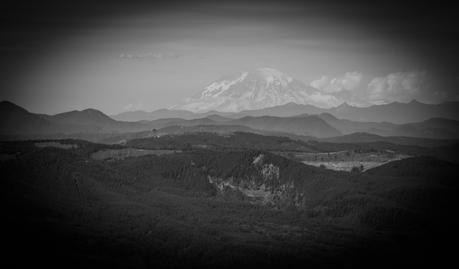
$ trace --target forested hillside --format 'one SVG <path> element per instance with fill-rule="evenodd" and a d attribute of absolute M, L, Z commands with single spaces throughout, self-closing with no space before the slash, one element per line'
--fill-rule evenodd
<path fill-rule="evenodd" d="M 117 267 L 187 267 L 198 264 L 203 267 L 224 267 L 258 265 L 272 266 L 295 265 L 306 263 L 319 266 L 338 265 L 364 265 L 369 261 L 387 256 L 400 258 L 397 263 L 410 265 L 415 257 L 417 262 L 432 262 L 449 253 L 449 249 L 435 243 L 447 233 L 452 240 L 454 236 L 450 229 L 456 225 L 450 211 L 457 202 L 457 174 L 452 164 L 429 158 L 413 158 L 387 164 L 363 173 L 338 172 L 309 166 L 260 150 L 216 150 L 190 149 L 182 152 L 117 159 L 94 160 L 90 155 L 101 150 L 123 148 L 72 140 L 61 140 L 54 143 L 38 141 L 4 143 L 0 145 L 2 157 L 0 172 L 6 176 L 2 181 L 2 210 L 7 213 L 4 223 L 9 232 L 4 241 L 13 248 L 22 247 L 22 252 L 39 261 L 48 253 L 53 253 L 54 260 L 44 261 L 44 264 L 55 265 L 64 260 L 93 265 Z M 392 266 L 396 260 L 381 260 L 380 265 Z M 401 253 L 396 246 L 403 246 L 413 251 Z"/>

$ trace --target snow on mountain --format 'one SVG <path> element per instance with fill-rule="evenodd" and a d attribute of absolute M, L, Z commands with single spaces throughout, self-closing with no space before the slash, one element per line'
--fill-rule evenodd
<path fill-rule="evenodd" d="M 321 107 L 329 107 L 338 105 L 339 101 L 335 97 L 322 93 L 316 89 L 307 85 L 300 81 L 295 79 L 290 76 L 272 68 L 262 68 L 249 72 L 241 72 L 226 76 L 218 80 L 213 82 L 197 94 L 187 99 L 181 104 L 172 108 L 175 109 L 182 109 L 197 112 L 203 112 L 213 110 L 224 112 L 236 112 L 244 110 L 251 110 L 277 106 L 293 102 L 299 104 L 309 104 Z"/>

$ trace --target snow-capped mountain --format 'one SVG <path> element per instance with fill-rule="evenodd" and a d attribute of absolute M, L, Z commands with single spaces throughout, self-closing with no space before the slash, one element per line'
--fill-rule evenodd
<path fill-rule="evenodd" d="M 300 81 L 295 79 L 290 76 L 272 68 L 261 68 L 250 72 L 241 72 L 223 77 L 207 86 L 199 93 L 187 99 L 181 104 L 172 108 L 175 109 L 182 109 L 197 112 L 203 112 L 213 110 L 224 112 L 236 112 L 244 110 L 251 110 L 277 106 L 293 102 L 299 104 L 309 104 L 321 107 L 326 107 L 339 104 L 338 100 L 332 96 L 323 94 L 316 89 L 307 85 Z"/>

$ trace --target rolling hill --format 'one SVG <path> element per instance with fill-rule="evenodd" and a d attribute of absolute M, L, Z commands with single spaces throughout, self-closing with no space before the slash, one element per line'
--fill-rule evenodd
<path fill-rule="evenodd" d="M 175 118 L 171 119 L 161 119 L 149 122 L 153 128 L 162 128 L 170 126 L 175 126 L 220 125 L 244 126 L 257 131 L 276 132 L 281 133 L 313 137 L 330 137 L 340 135 L 340 131 L 334 128 L 318 117 L 317 116 L 297 117 L 279 117 L 267 116 L 255 117 L 249 116 L 237 119 L 227 119 L 220 116 L 216 121 L 208 117 L 197 119 L 187 120 Z M 215 115 L 212 116 L 215 120 Z"/>
<path fill-rule="evenodd" d="M 7 101 L 2 101 L 0 104 L 0 133 L 3 134 L 11 134 L 11 135 L 27 133 L 41 133 L 49 131 L 53 128 L 58 128 L 50 122 L 39 115 L 29 112 L 23 108 L 12 103 Z"/>
<path fill-rule="evenodd" d="M 93 109 L 88 109 L 81 111 L 74 111 L 62 113 L 55 115 L 45 115 L 32 113 L 10 102 L 4 101 L 0 103 L 0 135 L 20 135 L 24 136 L 31 135 L 47 135 L 56 134 L 89 133 L 120 132 L 132 132 L 150 129 L 148 125 L 138 122 L 127 122 L 117 121 L 109 117 L 100 111 Z"/>
<path fill-rule="evenodd" d="M 254 129 L 268 131 L 291 133 L 297 135 L 319 137 L 330 137 L 339 135 L 342 133 L 318 117 L 313 115 L 314 116 L 300 117 L 279 117 L 267 116 L 255 117 L 249 116 L 225 122 L 231 124 L 247 126 Z"/>

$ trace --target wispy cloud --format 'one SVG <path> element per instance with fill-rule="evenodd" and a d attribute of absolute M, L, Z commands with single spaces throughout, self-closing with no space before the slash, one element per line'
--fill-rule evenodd
<path fill-rule="evenodd" d="M 139 54 L 133 53 L 123 53 L 119 55 L 120 58 L 127 59 L 147 59 L 147 58 L 151 59 L 155 59 L 159 60 L 173 58 L 179 58 L 180 56 L 179 54 L 172 52 L 148 52 L 144 53 L 137 53 Z"/>
<path fill-rule="evenodd" d="M 140 101 L 136 102 L 138 103 L 130 103 L 125 105 L 123 109 L 125 110 L 123 111 L 135 111 L 144 109 L 143 103 Z"/>

